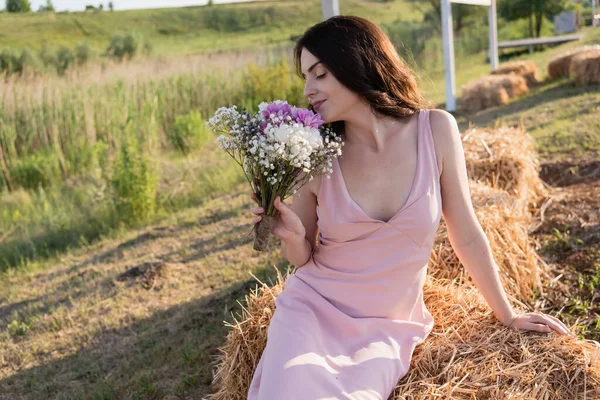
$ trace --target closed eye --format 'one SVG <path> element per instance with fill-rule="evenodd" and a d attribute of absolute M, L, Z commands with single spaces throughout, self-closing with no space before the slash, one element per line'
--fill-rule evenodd
<path fill-rule="evenodd" d="M 316 79 L 321 79 L 327 74 L 325 73 L 321 75 L 316 77 Z"/>

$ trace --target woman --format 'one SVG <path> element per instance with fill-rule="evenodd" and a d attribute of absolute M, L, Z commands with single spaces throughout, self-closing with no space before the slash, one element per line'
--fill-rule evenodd
<path fill-rule="evenodd" d="M 311 27 L 298 41 L 294 51 L 297 70 L 306 82 L 304 94 L 326 123 L 330 123 L 344 138 L 343 156 L 333 162 L 331 178 L 318 177 L 301 188 L 294 196 L 291 207 L 277 199 L 275 205 L 280 214 L 271 233 L 282 240 L 282 253 L 297 269 L 286 281 L 285 289 L 276 299 L 276 310 L 269 325 L 267 345 L 258 363 L 248 395 L 248 399 L 387 399 L 400 378 L 406 374 L 415 347 L 426 339 L 435 322 L 423 302 L 423 286 L 436 231 L 443 213 L 452 247 L 499 320 L 509 328 L 573 335 L 557 318 L 540 313 L 515 314 L 501 285 L 487 239 L 475 216 L 470 197 L 464 155 L 456 122 L 451 114 L 440 110 L 428 110 L 411 71 L 402 61 L 387 36 L 374 24 L 361 17 L 336 16 Z M 253 224 L 260 221 L 263 208 L 254 208 Z"/>

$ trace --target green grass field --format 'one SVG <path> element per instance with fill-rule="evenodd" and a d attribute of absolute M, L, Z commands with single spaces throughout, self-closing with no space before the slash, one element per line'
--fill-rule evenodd
<path fill-rule="evenodd" d="M 262 1 L 222 5 L 179 8 L 93 12 L 53 13 L 32 13 L 25 15 L 0 14 L 0 48 L 7 47 L 21 48 L 26 46 L 39 51 L 44 40 L 72 48 L 78 43 L 86 41 L 100 51 L 105 50 L 113 34 L 135 31 L 151 40 L 157 53 L 164 54 L 178 54 L 196 53 L 237 48 L 248 48 L 263 49 L 267 46 L 288 41 L 291 35 L 300 35 L 307 27 L 321 20 L 321 2 L 317 0 L 288 0 L 284 1 Z M 390 22 L 399 17 L 404 20 L 420 20 L 422 14 L 403 0 L 383 3 L 370 0 L 348 0 L 342 2 L 340 9 L 341 13 L 360 15 L 381 23 Z"/>

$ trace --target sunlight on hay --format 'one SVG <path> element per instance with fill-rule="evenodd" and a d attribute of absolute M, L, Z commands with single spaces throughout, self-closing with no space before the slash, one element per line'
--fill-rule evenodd
<path fill-rule="evenodd" d="M 577 85 L 586 85 L 596 83 L 600 83 L 600 47 L 599 49 L 586 51 L 578 54 L 572 58 L 570 66 L 570 74 Z"/>
<path fill-rule="evenodd" d="M 523 77 L 515 75 L 490 75 L 478 79 L 467 84 L 462 87 L 462 104 L 463 108 L 469 111 L 478 111 L 487 108 L 500 105 L 508 104 L 510 98 L 517 97 L 528 92 L 527 82 Z"/>
<path fill-rule="evenodd" d="M 577 55 L 583 52 L 591 50 L 596 50 L 600 49 L 600 45 L 593 45 L 589 46 L 586 46 L 565 52 L 558 55 L 550 59 L 548 66 L 548 76 L 550 80 L 568 77 L 570 74 L 570 67 L 572 59 Z"/>
<path fill-rule="evenodd" d="M 499 274 L 504 288 L 508 294 L 513 296 L 521 302 L 533 306 L 535 293 L 544 294 L 541 277 L 546 281 L 551 279 L 548 270 L 548 266 L 538 255 L 529 241 L 527 229 L 531 217 L 523 200 L 512 196 L 502 190 L 490 187 L 481 183 L 469 182 L 470 190 L 474 209 L 478 220 L 490 244 L 493 258 L 499 269 Z M 461 283 L 466 282 L 472 282 L 451 246 L 445 221 L 442 220 L 436 236 L 429 266 L 429 274 L 436 278 L 454 279 Z"/>
<path fill-rule="evenodd" d="M 528 87 L 532 87 L 540 83 L 540 81 L 536 64 L 532 61 L 515 61 L 502 64 L 502 65 L 491 72 L 492 75 L 513 75 L 522 76 L 526 81 Z"/>
<path fill-rule="evenodd" d="M 589 400 L 600 397 L 600 343 L 588 340 L 573 341 L 553 333 L 519 332 L 507 329 L 494 317 L 488 305 L 476 289 L 428 277 L 424 287 L 424 301 L 434 318 L 435 325 L 429 337 L 415 349 L 409 371 L 399 382 L 390 400 L 413 398 L 442 398 L 465 399 L 470 398 L 505 399 L 509 398 L 528 399 L 580 399 L 585 394 Z M 223 347 L 215 375 L 214 384 L 217 390 L 208 398 L 212 400 L 245 400 L 255 368 L 266 345 L 268 325 L 274 311 L 275 298 L 281 291 L 287 277 L 278 275 L 278 281 L 272 287 L 263 283 L 248 295 L 242 313 L 235 321 Z"/>
<path fill-rule="evenodd" d="M 524 199 L 532 210 L 541 208 L 542 203 L 549 197 L 549 187 L 539 178 L 540 162 L 536 151 L 534 138 L 521 128 L 500 127 L 496 129 L 473 128 L 465 131 L 462 137 L 462 143 L 465 155 L 469 180 L 481 181 L 493 187 L 501 189 L 516 197 Z"/>

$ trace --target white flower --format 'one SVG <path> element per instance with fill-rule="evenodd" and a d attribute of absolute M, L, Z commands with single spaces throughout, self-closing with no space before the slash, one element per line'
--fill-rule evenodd
<path fill-rule="evenodd" d="M 313 127 L 310 131 L 311 135 L 308 139 L 309 142 L 312 148 L 315 149 L 319 147 L 323 146 L 323 139 L 318 129 Z"/>
<path fill-rule="evenodd" d="M 261 113 L 267 108 L 268 104 L 269 103 L 263 102 L 261 102 L 258 107 L 259 108 L 259 112 Z"/>
<path fill-rule="evenodd" d="M 277 141 L 287 144 L 289 141 L 290 136 L 292 133 L 292 128 L 288 125 L 282 124 L 282 125 L 276 128 L 275 128 L 273 136 L 274 136 Z"/>

